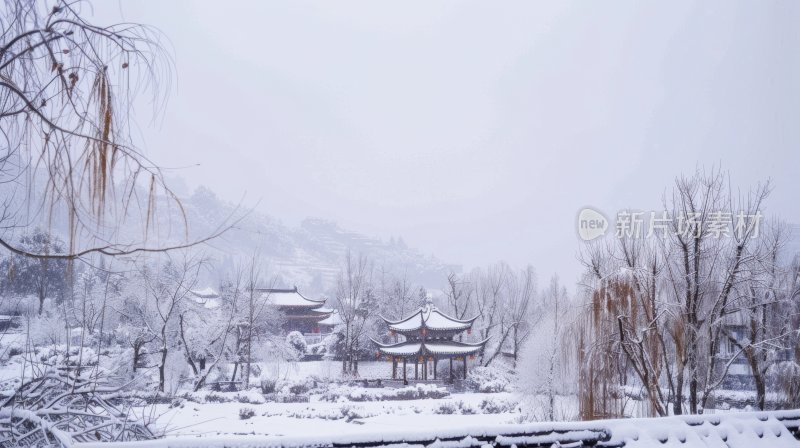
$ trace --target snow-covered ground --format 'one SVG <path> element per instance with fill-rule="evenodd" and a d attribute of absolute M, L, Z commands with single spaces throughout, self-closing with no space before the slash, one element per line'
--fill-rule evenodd
<path fill-rule="evenodd" d="M 455 392 L 440 384 L 423 384 L 400 389 L 396 382 L 394 387 L 362 387 L 358 381 L 341 377 L 341 364 L 332 361 L 259 363 L 265 377 L 277 379 L 283 395 L 292 387 L 305 384 L 310 389 L 301 393 L 309 402 L 297 403 L 275 403 L 261 393 L 256 379 L 249 391 L 219 392 L 204 390 L 199 392 L 179 391 L 171 402 L 128 408 L 136 419 L 145 422 L 162 438 L 153 441 L 116 444 L 116 448 L 129 447 L 282 447 L 350 445 L 359 442 L 371 446 L 385 444 L 435 445 L 440 448 L 481 446 L 488 442 L 501 446 L 527 445 L 542 446 L 579 446 L 570 443 L 582 440 L 600 441 L 600 446 L 635 447 L 701 447 L 739 448 L 800 446 L 793 432 L 800 421 L 800 412 L 750 413 L 736 412 L 656 419 L 630 419 L 587 422 L 531 423 L 525 420 L 525 401 L 520 405 L 520 396 L 512 390 L 497 392 Z M 391 373 L 390 364 L 382 361 L 360 363 L 359 379 L 387 379 Z M 0 384 L 11 387 L 18 382 L 22 366 L 16 358 L 0 367 Z M 570 420 L 576 417 L 577 403 L 574 396 L 558 396 L 556 402 L 556 418 Z M 399 400 L 398 390 L 436 397 Z"/>
<path fill-rule="evenodd" d="M 187 448 L 216 447 L 258 447 L 345 446 L 359 444 L 366 446 L 390 446 L 477 447 L 492 443 L 498 446 L 532 446 L 579 447 L 585 441 L 607 447 L 646 448 L 678 447 L 685 448 L 713 447 L 728 448 L 769 448 L 798 447 L 797 426 L 800 421 L 800 412 L 794 411 L 742 413 L 718 415 L 596 421 L 592 422 L 508 424 L 477 416 L 453 418 L 447 415 L 437 419 L 421 414 L 399 424 L 388 415 L 373 426 L 356 426 L 347 431 L 334 431 L 322 421 L 314 420 L 303 424 L 289 423 L 279 419 L 274 421 L 285 424 L 287 434 L 210 434 L 205 437 L 185 436 L 152 441 L 112 444 L 80 444 L 82 448 L 101 447 L 183 447 Z"/>
<path fill-rule="evenodd" d="M 236 402 L 226 403 L 202 403 L 185 402 L 175 408 L 165 404 L 152 406 L 142 409 L 168 437 L 192 435 L 215 436 L 239 435 L 243 434 L 298 437 L 311 435 L 329 437 L 347 434 L 379 433 L 388 430 L 399 431 L 434 430 L 455 425 L 466 428 L 478 425 L 512 423 L 518 415 L 514 409 L 514 398 L 510 393 L 490 394 L 454 394 L 447 398 L 414 400 L 361 402 L 324 402 L 315 397 L 308 403 L 280 403 L 246 404 Z M 241 409 L 252 409 L 255 415 L 244 420 L 239 417 Z M 506 406 L 510 409 L 497 412 Z"/>

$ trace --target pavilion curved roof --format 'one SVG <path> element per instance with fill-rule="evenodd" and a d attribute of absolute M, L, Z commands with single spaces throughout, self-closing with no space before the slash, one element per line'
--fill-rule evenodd
<path fill-rule="evenodd" d="M 416 312 L 405 318 L 397 321 L 393 321 L 381 316 L 391 330 L 399 332 L 412 332 L 417 331 L 423 328 L 436 331 L 462 331 L 470 328 L 478 316 L 465 320 L 456 319 L 448 315 L 429 304 L 420 308 Z"/>
<path fill-rule="evenodd" d="M 372 339 L 381 353 L 386 355 L 395 356 L 424 356 L 428 355 L 449 356 L 459 356 L 476 354 L 483 348 L 488 338 L 478 342 L 472 343 L 444 340 L 420 341 L 409 342 L 409 341 L 393 344 L 384 344 Z"/>

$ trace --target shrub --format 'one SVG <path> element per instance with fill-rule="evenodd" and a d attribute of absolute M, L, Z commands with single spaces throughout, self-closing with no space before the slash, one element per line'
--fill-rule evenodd
<path fill-rule="evenodd" d="M 507 391 L 509 387 L 510 383 L 504 372 L 497 368 L 493 367 L 486 367 L 480 366 L 474 368 L 470 371 L 470 375 L 465 382 L 465 386 L 470 390 L 485 393 L 495 393 Z"/>
<path fill-rule="evenodd" d="M 308 393 L 311 389 L 315 387 L 316 383 L 312 378 L 302 378 L 304 379 L 281 381 L 275 387 L 275 391 L 278 393 L 288 395 L 300 395 Z"/>
<path fill-rule="evenodd" d="M 277 381 L 273 378 L 262 376 L 260 380 L 260 387 L 262 394 L 270 394 L 276 392 Z"/>
<path fill-rule="evenodd" d="M 396 389 L 368 389 L 361 387 L 351 387 L 345 386 L 329 389 L 326 393 L 321 396 L 321 400 L 333 402 L 343 399 L 356 402 L 377 401 L 413 400 L 420 399 L 438 399 L 448 397 L 450 394 L 448 390 L 435 385 L 417 384 L 416 386 L 412 386 Z"/>
<path fill-rule="evenodd" d="M 434 409 L 434 413 L 437 414 L 449 415 L 454 414 L 471 415 L 477 413 L 475 409 L 471 406 L 467 404 L 462 401 L 453 402 L 453 401 L 442 402 L 437 408 Z"/>
<path fill-rule="evenodd" d="M 8 359 L 14 356 L 16 356 L 21 355 L 23 352 L 22 348 L 18 345 L 14 345 L 10 346 L 7 352 Z"/>
<path fill-rule="evenodd" d="M 231 400 L 230 399 L 222 395 L 213 393 L 210 393 L 205 396 L 205 402 L 210 403 L 223 403 L 228 402 Z"/>
<path fill-rule="evenodd" d="M 304 383 L 296 383 L 289 386 L 289 390 L 291 394 L 298 395 L 308 393 L 309 389 L 308 385 Z"/>
<path fill-rule="evenodd" d="M 296 331 L 292 331 L 287 335 L 286 339 L 286 343 L 289 348 L 294 352 L 295 358 L 299 360 L 304 356 L 306 352 L 307 344 L 304 337 L 300 332 Z"/>
<path fill-rule="evenodd" d="M 487 414 L 491 414 L 510 413 L 517 407 L 518 403 L 511 401 L 507 400 L 485 399 L 480 403 L 479 407 L 483 413 Z"/>
<path fill-rule="evenodd" d="M 456 414 L 458 410 L 457 404 L 447 401 L 449 402 L 444 402 L 439 405 L 438 408 L 434 409 L 434 414 L 442 414 L 447 415 Z"/>
<path fill-rule="evenodd" d="M 346 406 L 342 406 L 340 410 L 343 418 L 348 422 L 350 422 L 356 419 L 360 419 L 365 417 L 362 410 L 360 410 L 348 405 L 344 405 Z"/>
<path fill-rule="evenodd" d="M 239 413 L 239 418 L 242 420 L 246 420 L 254 416 L 255 415 L 255 411 L 251 408 L 243 407 L 245 408 L 240 408 Z"/>

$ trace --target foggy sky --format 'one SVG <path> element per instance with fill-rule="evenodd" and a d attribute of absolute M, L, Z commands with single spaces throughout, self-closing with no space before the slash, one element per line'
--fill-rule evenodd
<path fill-rule="evenodd" d="M 534 264 L 542 280 L 556 271 L 569 283 L 578 274 L 576 216 L 580 208 L 588 205 L 612 215 L 624 207 L 649 210 L 659 205 L 662 193 L 676 175 L 720 164 L 742 188 L 771 176 L 775 187 L 766 211 L 799 224 L 800 110 L 800 3 L 794 2 L 546 2 L 287 2 L 117 0 L 97 3 L 95 14 L 104 21 L 129 20 L 157 26 L 169 39 L 175 56 L 176 88 L 155 127 L 141 110 L 142 144 L 149 156 L 167 167 L 197 166 L 169 172 L 185 179 L 189 187 L 206 185 L 228 200 L 254 205 L 292 225 L 309 216 L 329 218 L 350 229 L 381 237 L 402 236 L 409 245 L 466 267 L 504 260 L 516 265 Z"/>

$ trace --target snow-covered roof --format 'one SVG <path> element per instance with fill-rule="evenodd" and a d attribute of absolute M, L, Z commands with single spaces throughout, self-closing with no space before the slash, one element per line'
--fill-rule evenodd
<path fill-rule="evenodd" d="M 219 297 L 219 293 L 209 286 L 201 289 L 197 289 L 190 291 L 194 296 L 204 298 Z"/>
<path fill-rule="evenodd" d="M 211 287 L 207 287 L 205 288 L 192 290 L 190 291 L 193 301 L 207 309 L 212 309 L 217 308 L 221 305 L 220 294 Z"/>
<path fill-rule="evenodd" d="M 268 303 L 275 306 L 282 307 L 305 308 L 309 308 L 313 309 L 322 307 L 325 303 L 325 299 L 315 300 L 307 298 L 297 291 L 296 287 L 292 289 L 264 289 L 258 290 L 263 294 L 268 296 Z"/>
<path fill-rule="evenodd" d="M 476 343 L 465 343 L 453 341 L 431 342 L 425 342 L 424 345 L 427 352 L 436 355 L 465 355 L 474 354 L 480 351 L 486 342 L 486 340 Z"/>
<path fill-rule="evenodd" d="M 386 322 L 390 329 L 399 332 L 413 332 L 424 328 L 437 331 L 462 331 L 471 328 L 472 324 L 477 316 L 467 320 L 456 319 L 446 314 L 439 310 L 431 304 L 426 304 L 414 313 L 407 317 L 398 321 L 393 321 L 383 318 Z"/>
<path fill-rule="evenodd" d="M 422 344 L 418 342 L 416 343 L 403 343 L 392 346 L 379 347 L 379 351 L 387 355 L 398 356 L 409 356 L 419 354 L 421 351 Z"/>
<path fill-rule="evenodd" d="M 436 355 L 453 355 L 458 356 L 469 355 L 477 353 L 483 348 L 488 339 L 475 343 L 468 343 L 453 341 L 408 341 L 395 344 L 384 344 L 374 340 L 372 340 L 377 346 L 379 351 L 386 355 L 397 356 Z"/>
<path fill-rule="evenodd" d="M 318 324 L 320 325 L 333 327 L 344 323 L 339 314 L 337 310 L 333 310 L 330 316 L 322 320 Z"/>

